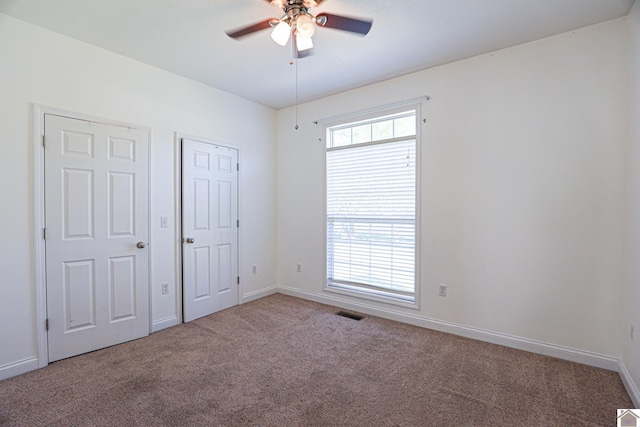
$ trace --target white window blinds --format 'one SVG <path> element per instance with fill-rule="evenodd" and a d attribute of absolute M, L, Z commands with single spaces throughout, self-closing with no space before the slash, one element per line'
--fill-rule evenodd
<path fill-rule="evenodd" d="M 415 292 L 416 215 L 416 137 L 415 110 L 328 129 L 327 167 L 327 272 L 329 285 L 411 301 Z"/>

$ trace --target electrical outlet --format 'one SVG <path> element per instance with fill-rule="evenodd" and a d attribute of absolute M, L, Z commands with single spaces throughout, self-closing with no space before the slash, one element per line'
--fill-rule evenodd
<path fill-rule="evenodd" d="M 447 285 L 441 284 L 439 286 L 439 296 L 444 297 L 448 296 L 447 295 Z"/>
<path fill-rule="evenodd" d="M 297 272 L 300 273 L 302 272 L 302 265 L 301 263 L 297 263 Z"/>
<path fill-rule="evenodd" d="M 162 294 L 165 295 L 169 293 L 169 286 L 168 282 L 164 282 L 161 284 L 162 288 Z"/>
<path fill-rule="evenodd" d="M 257 265 L 253 265 L 252 268 L 252 274 L 257 274 Z"/>
<path fill-rule="evenodd" d="M 630 339 L 633 340 L 634 340 L 635 336 L 635 326 L 634 322 L 631 322 L 630 325 Z"/>
<path fill-rule="evenodd" d="M 168 217 L 164 216 L 161 216 L 160 220 L 160 224 L 161 228 L 168 228 Z"/>

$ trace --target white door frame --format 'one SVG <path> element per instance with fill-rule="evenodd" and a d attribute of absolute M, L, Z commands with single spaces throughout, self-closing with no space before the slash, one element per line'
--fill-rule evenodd
<path fill-rule="evenodd" d="M 31 104 L 32 114 L 32 151 L 33 172 L 32 181 L 33 203 L 33 225 L 32 239 L 34 252 L 33 261 L 33 274 L 35 305 L 35 319 L 38 365 L 39 369 L 49 364 L 46 324 L 47 315 L 46 292 L 46 266 L 45 243 L 43 232 L 45 225 L 45 198 L 44 173 L 45 161 L 43 139 L 45 133 L 44 124 L 46 114 L 55 115 L 98 123 L 147 131 L 149 139 L 148 162 L 148 182 L 151 183 L 151 143 L 152 139 L 151 128 L 137 124 L 90 115 L 37 104 Z M 149 284 L 153 283 L 151 267 L 152 251 L 151 238 L 151 190 L 148 195 L 149 211 L 147 220 L 149 237 L 149 261 L 148 270 Z M 149 286 L 149 332 L 151 332 L 152 320 L 152 286 Z"/>
<path fill-rule="evenodd" d="M 238 173 L 238 217 L 240 224 L 238 231 L 237 257 L 238 261 L 238 277 L 242 269 L 242 234 L 243 226 L 241 206 L 242 184 L 242 150 L 236 145 L 210 138 L 196 136 L 180 132 L 175 132 L 174 136 L 175 184 L 174 192 L 175 196 L 175 235 L 174 233 L 175 260 L 176 306 L 175 308 L 179 323 L 184 322 L 183 311 L 183 294 L 182 235 L 182 138 L 187 139 L 237 150 L 238 152 L 238 162 L 240 166 Z M 243 289 L 243 281 L 241 276 L 238 290 L 238 299 L 237 304 L 240 305 L 242 301 Z"/>

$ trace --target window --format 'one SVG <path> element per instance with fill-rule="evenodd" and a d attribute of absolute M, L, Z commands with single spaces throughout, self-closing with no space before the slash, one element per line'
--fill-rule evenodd
<path fill-rule="evenodd" d="M 327 289 L 377 299 L 415 306 L 416 298 L 416 232 L 417 141 L 416 108 L 354 122 L 339 124 L 327 127 L 326 173 Z"/>

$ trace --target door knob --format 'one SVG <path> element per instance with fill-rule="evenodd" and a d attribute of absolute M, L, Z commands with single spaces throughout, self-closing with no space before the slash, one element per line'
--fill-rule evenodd
<path fill-rule="evenodd" d="M 195 239 L 191 237 L 185 239 L 186 243 L 191 244 L 195 242 Z"/>
<path fill-rule="evenodd" d="M 147 245 L 143 242 L 138 242 L 136 246 L 140 249 L 144 249 L 146 246 Z"/>

